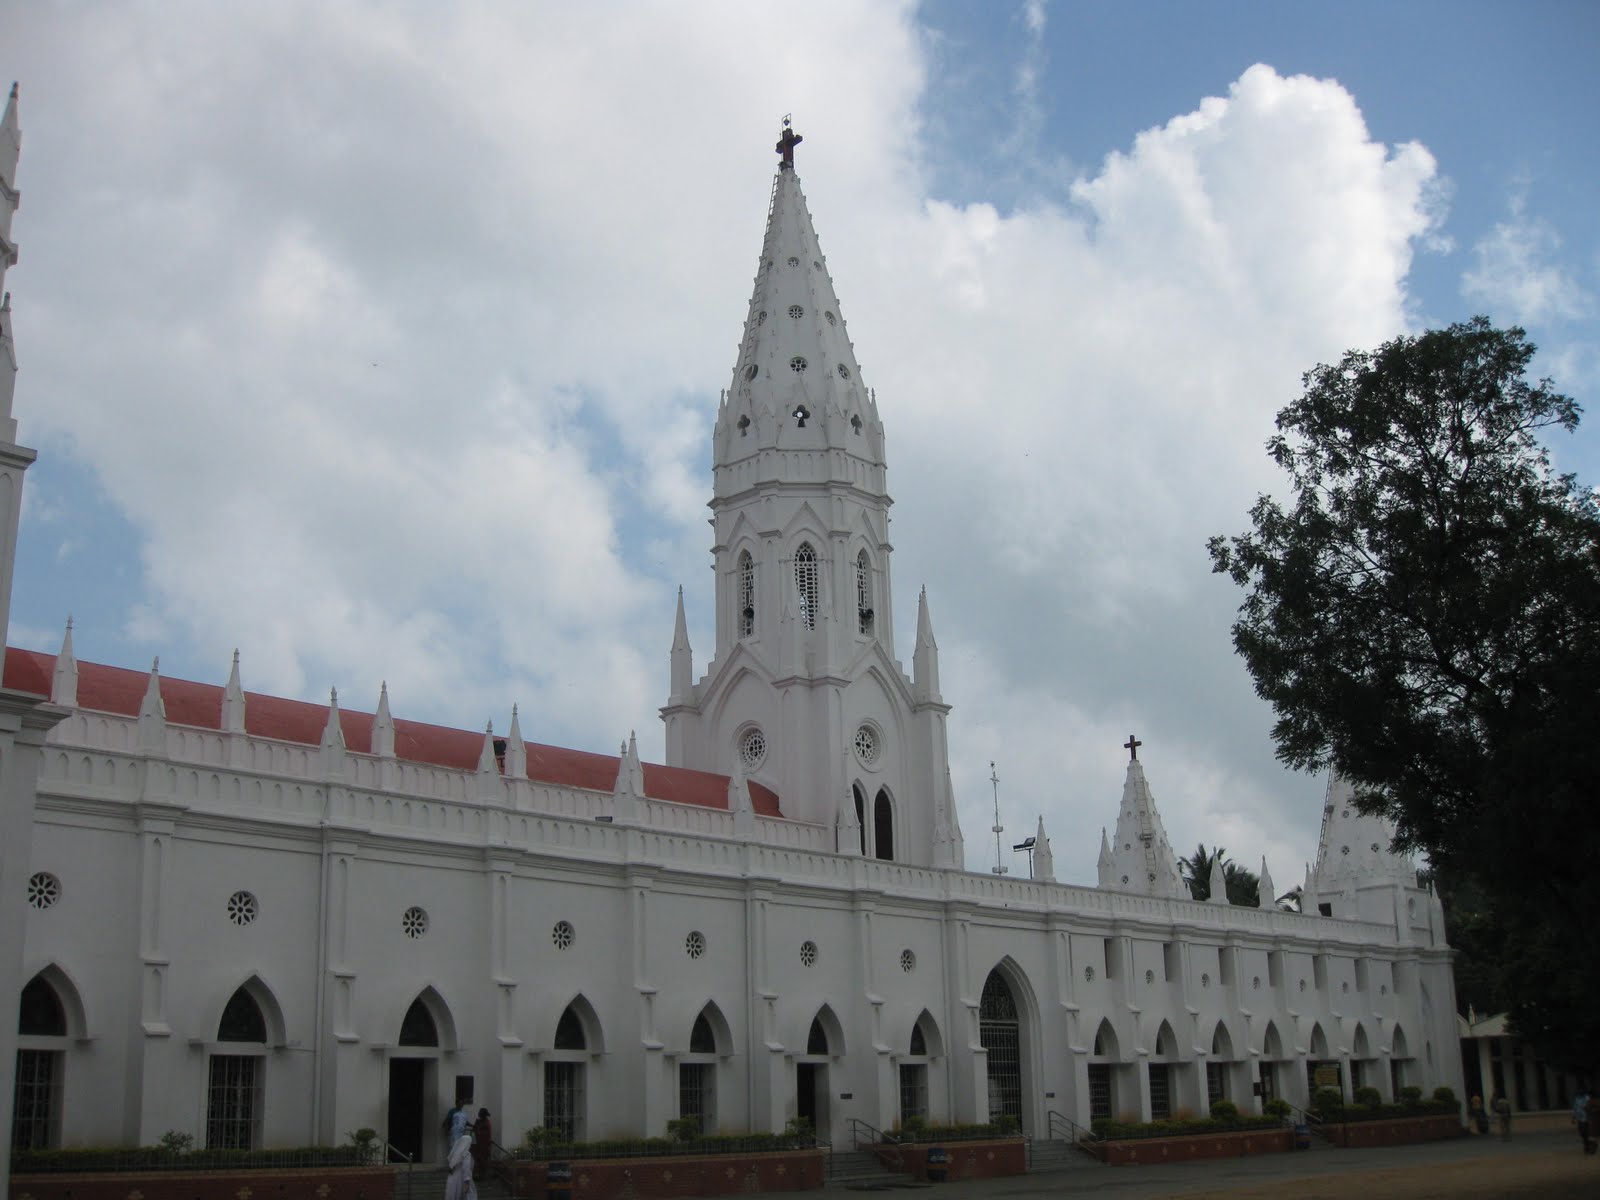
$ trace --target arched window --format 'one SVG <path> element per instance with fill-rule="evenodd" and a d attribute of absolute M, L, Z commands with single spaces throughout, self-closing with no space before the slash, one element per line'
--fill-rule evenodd
<path fill-rule="evenodd" d="M 402 1023 L 399 1039 L 400 1046 L 431 1047 L 439 1047 L 439 1037 L 434 1017 L 420 997 L 408 1008 Z"/>
<path fill-rule="evenodd" d="M 1020 1122 L 1022 1117 L 1020 1021 L 1014 995 L 1004 976 L 998 969 L 990 971 L 980 997 L 979 1028 L 980 1042 L 987 1052 L 987 1077 L 991 1121 L 1004 1114 L 1014 1117 Z"/>
<path fill-rule="evenodd" d="M 738 561 L 738 625 L 741 637 L 748 637 L 754 635 L 755 627 L 756 609 L 755 564 L 749 550 L 741 551 Z"/>
<path fill-rule="evenodd" d="M 259 1145 L 263 1113 L 264 1064 L 260 1054 L 212 1054 L 210 1059 L 207 1098 L 206 1144 L 207 1149 L 252 1149 Z M 264 1045 L 267 1039 L 265 1018 L 260 1005 L 244 986 L 234 992 L 223 1011 L 217 1033 L 218 1043 L 252 1044 Z"/>
<path fill-rule="evenodd" d="M 860 842 L 859 851 L 862 855 L 866 855 L 867 839 L 867 820 L 865 795 L 859 784 L 852 786 Z"/>
<path fill-rule="evenodd" d="M 689 1053 L 680 1059 L 678 1070 L 679 1100 L 679 1117 L 697 1119 L 701 1131 L 710 1135 L 717 1130 L 716 1102 L 717 1088 L 717 1031 L 712 1019 L 712 1006 L 708 1005 L 695 1019 L 690 1035 Z"/>
<path fill-rule="evenodd" d="M 795 583 L 799 599 L 802 619 L 807 629 L 815 629 L 820 593 L 818 564 L 815 551 L 809 542 L 804 542 L 797 550 L 794 563 Z"/>
<path fill-rule="evenodd" d="M 581 1021 L 570 1004 L 563 1012 L 558 1022 L 554 1037 L 553 1049 L 582 1051 L 587 1049 L 587 1041 Z"/>
<path fill-rule="evenodd" d="M 883 860 L 893 860 L 894 825 L 892 804 L 886 791 L 880 789 L 874 801 L 874 841 L 876 858 Z"/>
<path fill-rule="evenodd" d="M 544 1085 L 544 1126 L 557 1131 L 558 1138 L 568 1142 L 581 1140 L 585 1126 L 585 1062 L 590 1040 L 583 1020 L 578 1011 L 578 1005 L 588 1003 L 581 998 L 563 1009 L 554 1033 L 552 1049 L 543 1065 Z"/>
<path fill-rule="evenodd" d="M 874 612 L 872 593 L 871 568 L 865 548 L 858 552 L 856 563 L 856 583 L 859 633 L 869 635 L 873 632 Z"/>
<path fill-rule="evenodd" d="M 63 1037 L 67 1034 L 65 1010 L 55 989 L 43 977 L 35 976 L 23 989 L 19 1009 L 19 1035 Z"/>
<path fill-rule="evenodd" d="M 913 1056 L 927 1056 L 926 1039 L 920 1022 L 913 1026 L 910 1043 L 909 1054 Z"/>
<path fill-rule="evenodd" d="M 711 1025 L 703 1011 L 696 1019 L 691 1032 L 690 1043 L 690 1052 L 698 1054 L 716 1054 L 716 1041 Z"/>
<path fill-rule="evenodd" d="M 926 1119 L 928 1115 L 928 1067 L 924 1061 L 901 1062 L 899 1070 L 900 1100 L 900 1117 L 902 1124 L 913 1119 Z M 928 1039 L 923 1026 L 927 1014 L 923 1014 L 913 1026 L 910 1039 L 908 1057 L 912 1059 L 925 1059 L 928 1055 Z"/>
<path fill-rule="evenodd" d="M 814 1055 L 826 1055 L 830 1053 L 827 1033 L 819 1014 L 811 1024 L 807 1041 L 807 1054 Z"/>

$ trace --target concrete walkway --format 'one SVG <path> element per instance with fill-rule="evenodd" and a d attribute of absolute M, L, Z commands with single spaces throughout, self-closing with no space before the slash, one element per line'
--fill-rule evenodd
<path fill-rule="evenodd" d="M 1473 1137 L 1409 1146 L 1359 1150 L 1335 1149 L 1319 1142 L 1314 1150 L 1218 1161 L 1130 1167 L 1094 1167 L 992 1180 L 948 1183 L 927 1188 L 927 1194 L 940 1200 L 1007 1200 L 1014 1197 L 1110 1196 L 1120 1200 L 1152 1200 L 1159 1197 L 1230 1198 L 1293 1196 L 1296 1200 L 1422 1198 L 1486 1198 L 1539 1197 L 1543 1200 L 1590 1199 L 1600 1195 L 1600 1156 L 1583 1157 L 1574 1131 L 1547 1127 L 1518 1132 L 1509 1143 L 1494 1137 Z M 837 1197 L 847 1193 L 815 1191 L 803 1195 Z"/>

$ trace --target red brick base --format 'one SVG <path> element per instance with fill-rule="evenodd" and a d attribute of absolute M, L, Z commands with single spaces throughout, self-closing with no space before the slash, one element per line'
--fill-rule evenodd
<path fill-rule="evenodd" d="M 395 1200 L 395 1171 L 386 1167 L 363 1168 L 325 1168 L 257 1170 L 47 1174 L 13 1175 L 10 1181 L 10 1200 Z"/>
<path fill-rule="evenodd" d="M 1465 1130 L 1457 1116 L 1445 1114 L 1324 1125 L 1324 1136 L 1335 1145 L 1347 1148 L 1364 1148 L 1449 1139 L 1465 1135 Z"/>
<path fill-rule="evenodd" d="M 1227 1158 L 1261 1154 L 1287 1152 L 1292 1149 L 1293 1133 L 1289 1128 L 1279 1128 L 1108 1142 L 1104 1143 L 1104 1160 L 1111 1165 L 1145 1165 L 1201 1159 Z"/>
<path fill-rule="evenodd" d="M 1019 1137 L 1001 1140 L 957 1142 L 943 1144 L 948 1156 L 946 1179 L 950 1181 L 1020 1175 L 1026 1173 L 1026 1155 L 1023 1141 Z M 902 1171 L 918 1181 L 928 1181 L 926 1161 L 929 1144 L 876 1147 L 875 1152 L 893 1169 Z M 899 1161 L 898 1167 L 891 1159 L 896 1156 Z"/>
<path fill-rule="evenodd" d="M 812 1150 L 707 1156 L 703 1158 L 685 1156 L 571 1161 L 571 1200 L 609 1200 L 628 1193 L 644 1200 L 651 1198 L 706 1196 L 795 1191 L 821 1188 L 824 1183 L 822 1151 Z M 545 1162 L 519 1162 L 516 1166 L 518 1195 L 533 1200 L 548 1200 Z"/>

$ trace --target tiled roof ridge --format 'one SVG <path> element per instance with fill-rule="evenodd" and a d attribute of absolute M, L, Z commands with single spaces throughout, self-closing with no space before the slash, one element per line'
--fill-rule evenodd
<path fill-rule="evenodd" d="M 395 759 L 463 771 L 475 771 L 482 750 L 484 733 L 398 718 L 394 718 Z M 249 735 L 315 747 L 320 744 L 330 705 L 246 690 L 245 731 Z M 609 792 L 615 784 L 620 761 L 618 756 L 532 742 L 527 743 L 527 777 L 531 782 Z M 137 717 L 150 672 L 78 660 L 78 702 L 80 709 Z M 689 768 L 643 763 L 646 793 L 652 799 L 726 810 L 730 776 Z M 221 731 L 223 686 L 162 675 L 160 683 L 168 724 Z M 20 691 L 49 698 L 56 657 L 53 653 L 6 647 L 2 685 Z M 348 751 L 370 755 L 374 713 L 351 710 L 340 704 L 340 725 Z M 749 785 L 756 814 L 782 818 L 777 794 L 756 781 Z"/>

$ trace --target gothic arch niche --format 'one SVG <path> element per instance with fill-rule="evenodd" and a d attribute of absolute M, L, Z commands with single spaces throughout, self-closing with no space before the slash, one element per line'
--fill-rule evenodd
<path fill-rule="evenodd" d="M 1352 1098 L 1356 1089 L 1368 1086 L 1376 1086 L 1377 1078 L 1374 1073 L 1374 1064 L 1370 1061 L 1373 1057 L 1370 1040 L 1363 1023 L 1357 1021 L 1351 1042 L 1350 1061 L 1350 1085 Z"/>
<path fill-rule="evenodd" d="M 859 853 L 864 856 L 868 853 L 868 836 L 869 828 L 865 794 L 860 784 L 855 782 L 852 788 L 858 831 L 860 840 Z"/>
<path fill-rule="evenodd" d="M 895 827 L 894 806 L 887 789 L 880 787 L 874 800 L 873 809 L 873 853 L 877 859 L 889 861 L 894 860 Z"/>
<path fill-rule="evenodd" d="M 67 1059 L 71 1038 L 85 1036 L 82 1002 L 76 988 L 62 970 L 52 964 L 35 974 L 23 988 L 19 998 L 18 1035 L 14 1078 L 13 1149 L 49 1149 L 59 1145 Z"/>
<path fill-rule="evenodd" d="M 1111 1119 L 1118 1115 L 1119 1076 L 1122 1072 L 1120 1049 L 1116 1033 L 1109 1019 L 1102 1018 L 1096 1029 L 1090 1050 L 1087 1079 L 1091 1119 Z"/>
<path fill-rule="evenodd" d="M 804 540 L 796 548 L 793 561 L 793 586 L 798 610 L 796 614 L 808 630 L 815 629 L 819 615 L 822 594 L 821 583 L 821 567 L 816 551 L 809 540 Z"/>
<path fill-rule="evenodd" d="M 1338 1061 L 1330 1058 L 1328 1038 L 1320 1023 L 1314 1021 L 1308 1043 L 1305 1067 L 1308 1098 L 1314 1098 L 1319 1087 L 1317 1080 L 1318 1069 L 1331 1067 L 1338 1075 L 1338 1089 L 1348 1098 L 1344 1086 L 1343 1072 Z M 1328 1084 L 1322 1086 L 1334 1086 Z"/>
<path fill-rule="evenodd" d="M 1274 1022 L 1269 1020 L 1263 1033 L 1261 1054 L 1258 1066 L 1258 1081 L 1260 1085 L 1260 1096 L 1263 1104 L 1278 1097 L 1280 1084 L 1279 1074 L 1280 1068 L 1279 1063 L 1284 1057 L 1281 1036 Z"/>
<path fill-rule="evenodd" d="M 437 1131 L 444 1111 L 441 1106 L 439 1060 L 442 1053 L 457 1049 L 456 1027 L 448 1005 L 431 984 L 415 995 L 389 1027 L 396 1030 L 395 1041 L 387 1056 L 387 1138 L 392 1147 L 412 1160 L 436 1154 Z"/>
<path fill-rule="evenodd" d="M 979 1039 L 985 1052 L 985 1078 L 977 1082 L 988 1090 L 989 1119 L 1014 1118 L 1025 1133 L 1034 1127 L 1032 1040 L 1034 1004 L 1024 976 L 1013 960 L 1005 958 L 990 971 L 983 986 L 979 1007 Z"/>
<path fill-rule="evenodd" d="M 550 1035 L 549 1048 L 542 1056 L 542 1125 L 558 1130 L 566 1141 L 580 1141 L 587 1137 L 590 1087 L 589 1068 L 604 1052 L 603 1032 L 597 1013 L 586 997 L 580 992 L 561 1009 Z"/>
<path fill-rule="evenodd" d="M 216 1023 L 216 1046 L 208 1058 L 206 1100 L 205 1146 L 209 1149 L 249 1150 L 261 1146 L 267 1079 L 267 1046 L 284 1044 L 282 1013 L 270 989 L 256 976 L 252 976 L 231 993 Z"/>
<path fill-rule="evenodd" d="M 724 1016 L 714 1001 L 708 1001 L 695 1017 L 689 1029 L 688 1050 L 678 1056 L 678 1118 L 696 1118 L 702 1133 L 715 1134 L 719 1128 L 718 1097 L 719 1056 L 728 1053 L 732 1043 L 731 1031 Z"/>
<path fill-rule="evenodd" d="M 818 1136 L 827 1141 L 835 1140 L 832 1125 L 833 1115 L 831 1110 L 829 1076 L 832 1061 L 846 1053 L 842 1027 L 830 1006 L 824 1004 L 817 1011 L 808 1025 L 804 1043 L 804 1054 L 795 1054 L 795 1116 L 810 1121 Z"/>
<path fill-rule="evenodd" d="M 1164 1019 L 1157 1030 L 1151 1058 L 1147 1065 L 1151 1103 L 1151 1120 L 1170 1120 L 1173 1108 L 1172 1099 L 1177 1089 L 1176 1075 L 1179 1070 L 1177 1040 L 1170 1024 Z"/>
<path fill-rule="evenodd" d="M 1217 1021 L 1210 1044 L 1210 1054 L 1206 1062 L 1207 1107 L 1219 1100 L 1225 1099 L 1232 1100 L 1234 1092 L 1233 1077 L 1235 1069 L 1233 1044 L 1225 1023 Z"/>
<path fill-rule="evenodd" d="M 929 1084 L 929 1062 L 942 1055 L 942 1045 L 936 1023 L 925 1008 L 913 1022 L 908 1041 L 908 1049 L 898 1064 L 899 1106 L 899 1123 L 903 1126 L 909 1121 L 929 1119 L 931 1112 Z"/>
<path fill-rule="evenodd" d="M 858 550 L 855 560 L 855 580 L 857 631 L 862 636 L 871 636 L 875 633 L 876 606 L 874 569 L 867 548 L 863 547 Z"/>

